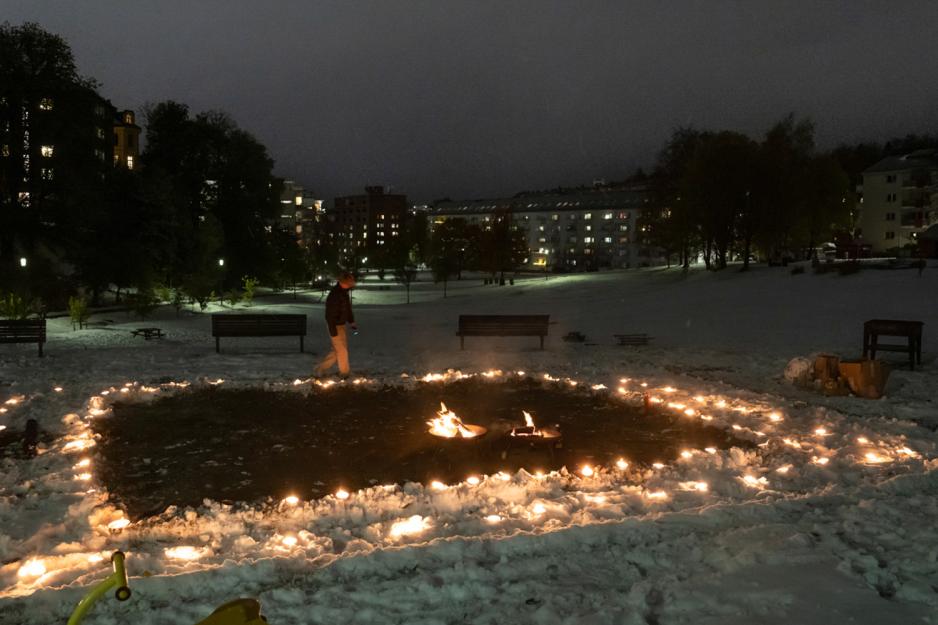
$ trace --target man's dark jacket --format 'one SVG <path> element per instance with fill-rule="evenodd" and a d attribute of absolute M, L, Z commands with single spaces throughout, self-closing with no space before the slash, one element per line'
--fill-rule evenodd
<path fill-rule="evenodd" d="M 337 336 L 337 330 L 336 326 L 355 322 L 350 299 L 349 291 L 343 288 L 337 283 L 331 290 L 326 300 L 325 315 L 329 330 L 330 336 Z"/>

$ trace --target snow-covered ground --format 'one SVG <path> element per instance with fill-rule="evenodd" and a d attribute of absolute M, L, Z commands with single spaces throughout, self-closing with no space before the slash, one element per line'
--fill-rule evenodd
<path fill-rule="evenodd" d="M 16 431 L 31 417 L 54 436 L 33 460 L 3 457 L 0 478 L 0 624 L 62 623 L 90 584 L 106 575 L 106 554 L 119 547 L 127 552 L 134 596 L 125 604 L 106 597 L 94 609 L 88 623 L 194 623 L 230 597 L 258 596 L 271 623 L 528 623 L 549 624 L 938 623 L 938 401 L 938 339 L 938 271 L 863 271 L 852 276 L 795 274 L 760 267 L 750 273 L 651 270 L 530 279 L 505 287 L 482 286 L 480 281 L 453 283 L 445 300 L 437 285 L 416 284 L 408 307 L 400 290 L 358 289 L 354 300 L 361 333 L 351 339 L 352 363 L 363 384 L 441 384 L 458 375 L 424 377 L 451 369 L 497 382 L 507 376 L 537 376 L 545 384 L 587 384 L 624 402 L 641 402 L 645 393 L 658 408 L 709 421 L 759 445 L 755 451 L 690 450 L 659 467 L 599 466 L 544 475 L 498 474 L 447 485 L 385 484 L 340 498 L 277 500 L 256 507 L 232 507 L 208 501 L 199 510 L 168 510 L 159 517 L 128 524 L 95 475 L 90 418 L 113 418 L 107 406 L 113 397 L 148 399 L 209 384 L 264 386 L 304 392 L 315 360 L 327 346 L 318 294 L 257 301 L 256 311 L 305 312 L 310 316 L 309 354 L 299 354 L 295 339 L 226 339 L 216 355 L 208 317 L 162 309 L 145 324 L 113 312 L 95 318 L 108 324 L 73 333 L 66 319 L 51 320 L 45 359 L 35 357 L 35 345 L 0 345 L 0 424 Z M 874 317 L 924 320 L 924 367 L 894 370 L 882 400 L 825 396 L 790 386 L 781 375 L 789 359 L 822 351 L 859 357 L 863 321 Z M 465 352 L 454 334 L 458 313 L 549 313 L 554 323 L 544 352 L 532 338 L 467 339 Z M 639 332 L 656 337 L 647 348 L 617 347 L 611 334 Z M 132 327 L 161 326 L 169 337 L 147 342 L 129 335 Z M 560 341 L 569 330 L 587 334 L 586 344 Z"/>

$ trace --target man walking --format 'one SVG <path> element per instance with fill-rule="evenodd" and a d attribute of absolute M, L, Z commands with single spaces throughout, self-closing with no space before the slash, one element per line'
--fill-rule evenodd
<path fill-rule="evenodd" d="M 332 348 L 315 369 L 315 376 L 323 376 L 333 365 L 338 364 L 339 373 L 341 377 L 345 378 L 349 376 L 350 369 L 349 364 L 346 325 L 353 330 L 357 330 L 352 309 L 349 291 L 356 285 L 355 277 L 349 272 L 343 272 L 339 275 L 337 284 L 332 288 L 326 300 L 325 316 L 331 340 Z"/>

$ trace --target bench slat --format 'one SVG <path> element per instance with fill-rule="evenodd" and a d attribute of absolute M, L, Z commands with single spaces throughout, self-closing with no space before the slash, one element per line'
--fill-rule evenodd
<path fill-rule="evenodd" d="M 304 338 L 307 334 L 307 316 L 303 314 L 212 314 L 212 334 L 216 339 L 216 352 L 220 349 L 219 337 L 259 337 L 282 336 L 300 336 L 300 348 L 303 352 Z"/>
<path fill-rule="evenodd" d="M 47 341 L 46 319 L 19 319 L 17 320 L 0 320 L 0 343 L 6 344 L 23 343 L 38 343 L 38 348 L 39 356 L 43 357 L 43 344 Z"/>
<path fill-rule="evenodd" d="M 548 335 L 549 323 L 549 315 L 459 315 L 457 335 L 461 337 L 461 348 L 464 348 L 464 337 L 469 336 L 536 336 L 540 337 L 541 348 L 543 348 L 543 338 Z"/>

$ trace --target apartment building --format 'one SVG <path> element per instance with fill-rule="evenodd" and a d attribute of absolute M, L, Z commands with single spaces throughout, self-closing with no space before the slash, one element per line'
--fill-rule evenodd
<path fill-rule="evenodd" d="M 863 172 L 863 199 L 858 223 L 860 237 L 871 245 L 873 253 L 885 253 L 908 246 L 917 244 L 921 234 L 931 226 L 938 223 L 938 150 L 930 149 L 917 151 L 901 156 L 891 156 L 883 159 Z"/>
<path fill-rule="evenodd" d="M 342 258 L 347 260 L 358 255 L 388 244 L 402 232 L 409 214 L 406 195 L 389 193 L 382 186 L 367 186 L 363 195 L 336 197 L 331 215 L 337 244 Z"/>
<path fill-rule="evenodd" d="M 564 193 L 536 193 L 507 198 L 465 201 L 442 201 L 428 209 L 430 229 L 448 219 L 460 218 L 484 228 L 490 228 L 495 217 L 509 214 L 515 226 L 524 230 L 530 252 L 527 269 L 573 270 L 571 271 L 636 267 L 652 263 L 651 252 L 641 244 L 637 235 L 637 222 L 642 212 L 650 207 L 650 195 L 645 188 L 637 186 L 625 189 L 601 189 Z"/>

